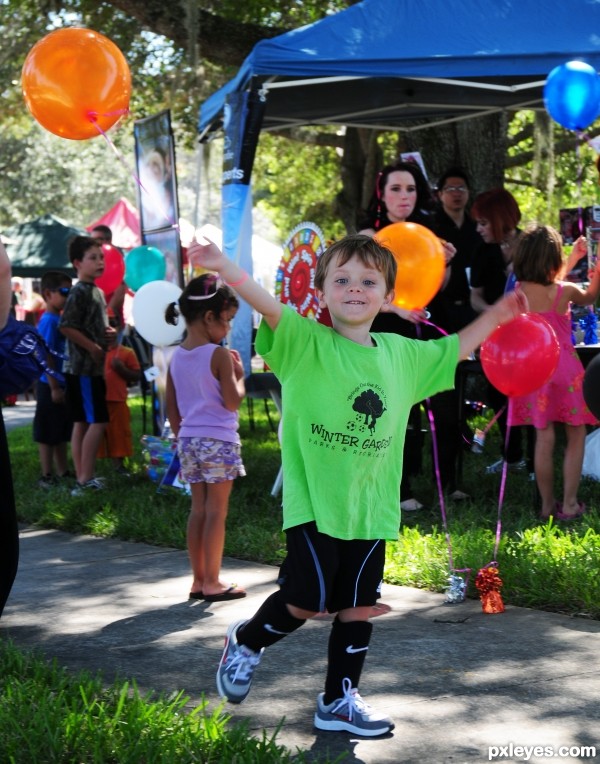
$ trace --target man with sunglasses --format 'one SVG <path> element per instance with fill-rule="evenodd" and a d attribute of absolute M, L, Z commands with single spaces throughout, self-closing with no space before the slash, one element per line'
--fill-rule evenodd
<path fill-rule="evenodd" d="M 68 470 L 67 455 L 68 444 L 71 438 L 72 423 L 65 402 L 65 390 L 55 378 L 49 375 L 43 374 L 36 384 L 36 409 L 33 422 L 33 438 L 38 445 L 41 468 L 41 476 L 38 482 L 39 487 L 50 488 L 60 481 L 71 476 Z M 44 274 L 41 281 L 41 292 L 46 306 L 37 328 L 51 350 L 64 355 L 66 338 L 58 328 L 60 316 L 71 288 L 71 277 L 56 271 L 49 271 Z M 59 357 L 53 355 L 48 362 L 58 371 L 62 371 L 62 362 Z"/>

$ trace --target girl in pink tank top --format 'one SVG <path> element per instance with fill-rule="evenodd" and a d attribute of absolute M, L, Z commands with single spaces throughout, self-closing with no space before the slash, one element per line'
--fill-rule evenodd
<path fill-rule="evenodd" d="M 186 336 L 172 356 L 167 377 L 166 408 L 170 425 L 176 437 L 182 475 L 191 487 L 192 504 L 187 529 L 187 545 L 193 576 L 189 597 L 214 602 L 246 597 L 246 592 L 238 586 L 220 581 L 220 574 L 225 538 L 225 527 L 229 498 L 235 477 L 246 475 L 241 457 L 238 429 L 238 409 L 245 395 L 244 370 L 238 353 L 221 346 L 239 306 L 235 293 L 211 274 L 192 279 L 176 302 L 170 303 L 165 312 L 166 323 L 177 324 L 181 315 L 186 323 Z"/>
<path fill-rule="evenodd" d="M 514 273 L 529 303 L 531 311 L 542 315 L 554 329 L 560 345 L 558 368 L 547 383 L 529 395 L 516 397 L 513 401 L 511 425 L 530 424 L 536 428 L 536 439 L 534 463 L 536 480 L 542 501 L 540 518 L 546 519 L 552 514 L 556 520 L 571 520 L 585 513 L 585 505 L 578 501 L 577 495 L 581 474 L 587 425 L 593 425 L 598 423 L 585 404 L 582 391 L 584 370 L 571 339 L 570 305 L 592 305 L 600 292 L 600 272 L 597 267 L 590 276 L 591 280 L 586 290 L 574 283 L 559 281 L 560 276 L 565 270 L 562 259 L 562 241 L 557 231 L 549 226 L 534 226 L 521 235 L 514 258 Z M 566 445 L 563 460 L 563 480 L 562 501 L 555 501 L 553 459 L 556 421 L 564 424 L 566 436 Z M 579 240 L 576 252 L 580 258 L 588 250 Z"/>

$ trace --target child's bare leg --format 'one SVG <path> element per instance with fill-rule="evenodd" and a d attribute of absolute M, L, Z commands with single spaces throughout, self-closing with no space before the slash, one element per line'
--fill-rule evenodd
<path fill-rule="evenodd" d="M 534 462 L 536 480 L 542 501 L 541 517 L 546 518 L 553 514 L 555 506 L 554 491 L 553 485 L 554 481 L 553 456 L 555 441 L 555 432 L 553 423 L 549 423 L 545 429 L 536 429 L 536 436 Z"/>
<path fill-rule="evenodd" d="M 203 540 L 204 532 L 205 517 L 206 483 L 190 483 L 192 503 L 187 525 L 187 544 L 188 554 L 193 575 L 193 580 L 190 593 L 199 593 L 203 592 L 204 578 L 204 544 Z"/>
<path fill-rule="evenodd" d="M 82 484 L 93 478 L 95 474 L 95 467 L 98 449 L 106 427 L 106 423 L 92 423 L 87 426 L 87 429 L 81 443 L 81 454 L 80 471 L 77 475 L 77 479 Z"/>
<path fill-rule="evenodd" d="M 87 422 L 80 421 L 74 423 L 72 432 L 71 445 L 72 456 L 77 480 L 81 483 L 82 465 L 82 448 L 83 440 L 89 426 Z"/>
<path fill-rule="evenodd" d="M 54 463 L 57 475 L 61 476 L 65 474 L 68 468 L 67 449 L 67 444 L 65 441 L 54 446 Z"/>
<path fill-rule="evenodd" d="M 51 475 L 52 473 L 52 449 L 53 447 L 48 444 L 42 443 L 38 443 L 38 447 L 40 462 L 42 476 Z"/>
<path fill-rule="evenodd" d="M 219 577 L 221 568 L 225 536 L 225 530 L 229 499 L 233 485 L 233 481 L 229 480 L 218 483 L 208 483 L 206 493 L 204 530 L 203 537 L 204 575 L 203 590 L 204 594 L 219 594 L 227 590 L 231 584 L 221 582 Z"/>
<path fill-rule="evenodd" d="M 563 479 L 564 483 L 563 500 L 563 514 L 574 515 L 578 513 L 579 506 L 577 498 L 577 492 L 579 487 L 584 454 L 586 431 L 585 425 L 575 426 L 565 424 L 566 444 L 563 465 Z"/>

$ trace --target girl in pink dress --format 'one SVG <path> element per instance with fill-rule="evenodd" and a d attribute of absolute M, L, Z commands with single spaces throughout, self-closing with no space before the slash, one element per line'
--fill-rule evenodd
<path fill-rule="evenodd" d="M 511 425 L 531 424 L 536 428 L 536 439 L 534 463 L 536 480 L 542 500 L 541 519 L 547 519 L 550 515 L 559 520 L 570 520 L 585 513 L 585 505 L 578 501 L 577 495 L 581 474 L 587 425 L 599 424 L 587 407 L 583 398 L 582 385 L 584 370 L 571 339 L 570 304 L 585 306 L 594 303 L 600 292 L 600 272 L 597 267 L 591 275 L 589 286 L 585 289 L 573 283 L 560 281 L 559 277 L 565 270 L 562 259 L 562 242 L 559 233 L 551 226 L 536 226 L 528 229 L 521 237 L 514 258 L 514 273 L 529 303 L 530 310 L 543 316 L 554 329 L 560 345 L 560 353 L 557 369 L 546 384 L 529 395 L 516 397 L 512 401 Z M 563 422 L 566 434 L 566 443 L 563 464 L 563 502 L 554 501 L 553 456 L 555 443 L 555 422 Z M 579 245 L 575 255 L 581 257 L 585 249 Z"/>

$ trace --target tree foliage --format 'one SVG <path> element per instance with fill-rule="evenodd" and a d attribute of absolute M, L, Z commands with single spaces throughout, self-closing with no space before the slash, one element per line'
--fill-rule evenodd
<path fill-rule="evenodd" d="M 352 5 L 352 0 L 186 0 L 0 0 L 0 72 L 4 107 L 0 119 L 0 192 L 3 198 L 0 227 L 46 212 L 62 215 L 73 222 L 87 222 L 103 213 L 120 195 L 135 196 L 137 188 L 130 171 L 133 165 L 132 122 L 164 109 L 171 109 L 177 145 L 179 186 L 183 214 L 194 218 L 197 198 L 191 187 L 197 177 L 196 144 L 198 107 L 205 98 L 233 75 L 241 62 L 259 40 L 314 21 Z M 296 129 L 283 135 L 261 135 L 254 174 L 255 199 L 275 223 L 281 238 L 302 219 L 314 219 L 332 239 L 353 228 L 358 208 L 364 207 L 381 163 L 395 159 L 402 150 L 421 151 L 432 180 L 449 164 L 462 164 L 471 173 L 475 192 L 505 183 L 523 206 L 524 218 L 556 223 L 558 207 L 593 204 L 596 188 L 595 153 L 584 142 L 577 148 L 575 136 L 551 123 L 546 114 L 523 113 L 492 118 L 485 124 L 474 120 L 441 129 L 420 130 L 409 134 L 325 128 Z M 74 142 L 54 137 L 37 126 L 27 112 L 20 89 L 20 69 L 31 46 L 53 28 L 65 25 L 83 25 L 105 34 L 119 46 L 129 62 L 133 81 L 131 116 L 110 134 L 115 152 L 101 138 Z M 216 222 L 215 191 L 200 216 Z M 211 172 L 219 179 L 213 160 Z"/>

